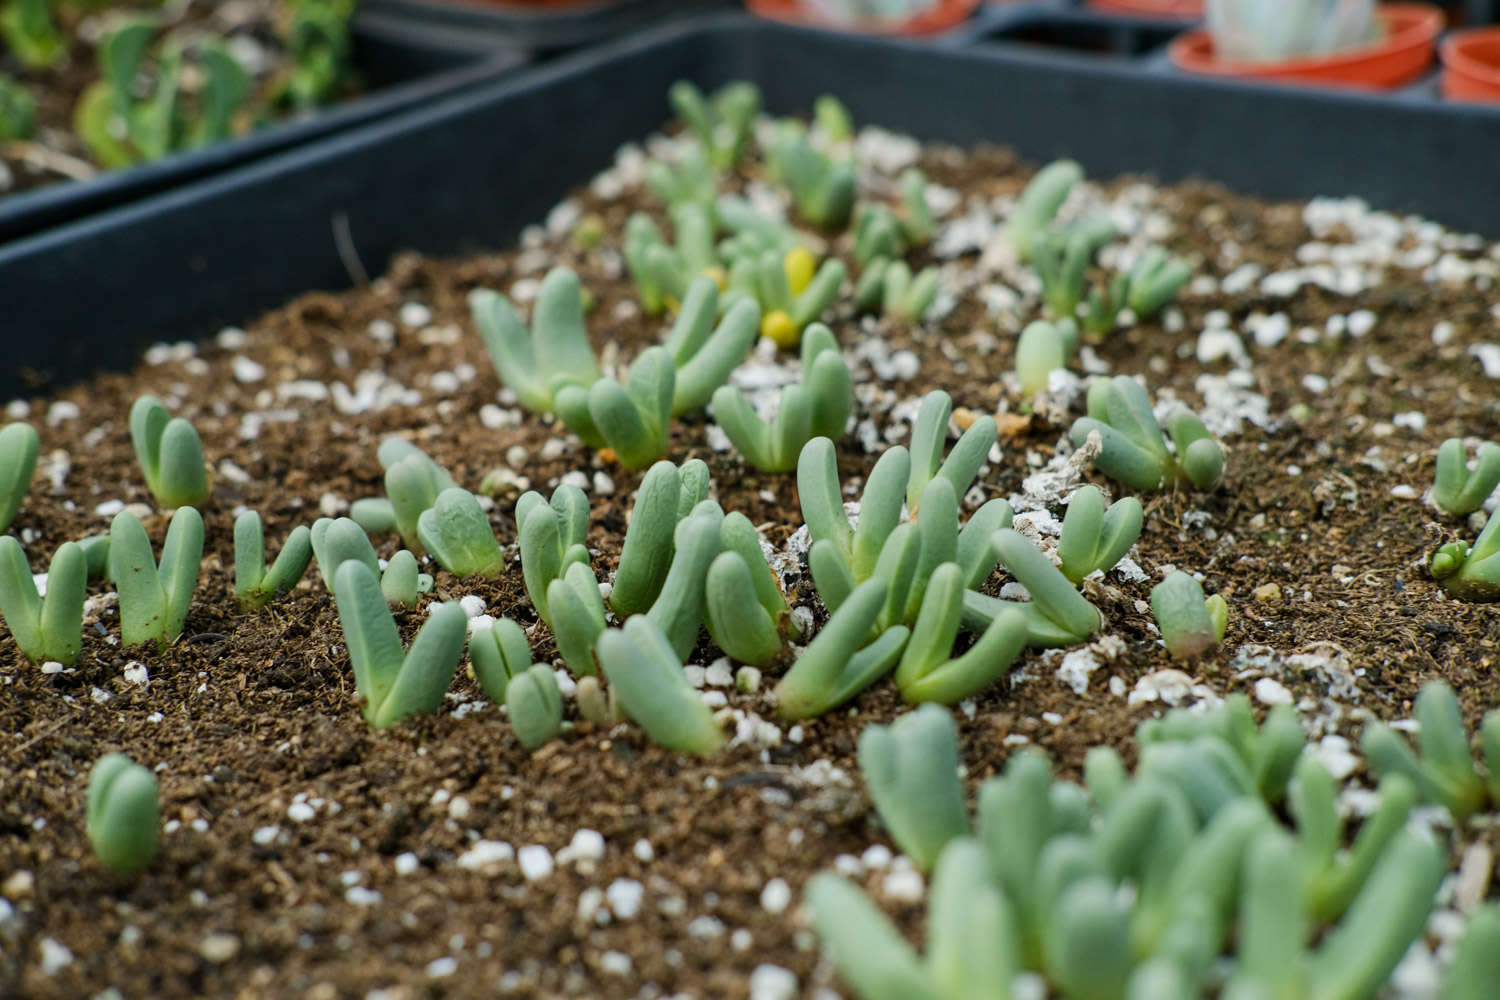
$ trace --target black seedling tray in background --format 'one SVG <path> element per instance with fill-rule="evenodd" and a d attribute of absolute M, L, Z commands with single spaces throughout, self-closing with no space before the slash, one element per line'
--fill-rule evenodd
<path fill-rule="evenodd" d="M 362 0 L 361 9 L 365 15 L 389 24 L 421 24 L 434 31 L 481 39 L 494 48 L 521 49 L 541 55 L 553 54 L 610 39 L 655 23 L 713 9 L 732 7 L 732 0 L 581 0 L 575 3 L 546 5 L 500 0 Z"/>
<path fill-rule="evenodd" d="M 1161 54 L 1174 37 L 1185 29 L 1182 21 L 1101 14 L 1083 9 L 1055 9 L 1027 7 L 973 35 L 971 44 L 983 45 L 996 43 L 1022 45 L 1063 58 L 1116 58 L 1133 59 Z"/>
<path fill-rule="evenodd" d="M 1196 175 L 1272 199 L 1354 194 L 1394 212 L 1415 212 L 1468 231 L 1500 236 L 1500 173 L 1495 167 L 1500 108 L 1406 102 L 1370 95 L 1244 85 L 1141 70 L 1114 60 L 1062 61 L 1023 47 L 956 47 L 831 35 L 729 14 L 668 26 L 557 60 L 114 211 L 0 249 L 0 284 L 5 301 L 0 399 L 131 363 L 149 342 L 204 336 L 309 290 L 348 287 L 350 248 L 373 276 L 402 248 L 444 255 L 506 245 L 568 192 L 607 165 L 620 144 L 641 138 L 668 120 L 666 90 L 681 77 L 710 89 L 738 77 L 757 83 L 771 113 L 805 112 L 822 93 L 839 94 L 856 118 L 934 141 L 1005 143 L 1035 162 L 1074 156 L 1096 178 L 1147 171 L 1169 182 Z"/>
<path fill-rule="evenodd" d="M 306 118 L 279 123 L 255 133 L 137 167 L 106 172 L 86 181 L 65 182 L 0 198 L 0 244 L 142 198 L 327 135 L 406 110 L 441 95 L 490 79 L 529 60 L 526 52 L 493 53 L 485 40 L 436 32 L 414 25 L 393 26 L 357 16 L 351 28 L 355 64 L 369 93 L 344 104 L 323 109 Z"/>

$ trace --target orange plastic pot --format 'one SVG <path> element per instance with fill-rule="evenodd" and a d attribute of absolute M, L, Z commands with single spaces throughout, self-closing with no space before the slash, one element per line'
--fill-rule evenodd
<path fill-rule="evenodd" d="M 747 0 L 747 6 L 751 12 L 766 18 L 792 24 L 825 28 L 861 34 L 918 36 L 938 33 L 955 27 L 967 19 L 979 4 L 979 0 L 941 0 L 933 9 L 905 21 L 893 22 L 874 20 L 863 20 L 852 22 L 839 22 L 828 19 L 814 7 L 802 0 Z"/>
<path fill-rule="evenodd" d="M 1088 6 L 1096 11 L 1113 14 L 1188 19 L 1201 19 L 1204 14 L 1203 0 L 1088 0 Z"/>
<path fill-rule="evenodd" d="M 1368 46 L 1337 53 L 1273 62 L 1221 60 L 1215 54 L 1212 38 L 1205 29 L 1193 30 L 1175 38 L 1168 49 L 1174 65 L 1189 72 L 1237 78 L 1303 82 L 1329 86 L 1365 89 L 1390 89 L 1418 79 L 1432 64 L 1435 42 L 1444 25 L 1444 14 L 1438 9 L 1426 4 L 1391 3 L 1380 6 L 1377 17 L 1384 30 L 1381 39 Z"/>
<path fill-rule="evenodd" d="M 1442 90 L 1445 99 L 1500 102 L 1500 27 L 1486 27 L 1457 32 L 1446 38 L 1441 46 L 1441 60 L 1443 65 Z"/>

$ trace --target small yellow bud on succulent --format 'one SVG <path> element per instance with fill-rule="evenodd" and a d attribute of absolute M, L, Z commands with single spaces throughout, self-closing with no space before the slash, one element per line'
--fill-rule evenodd
<path fill-rule="evenodd" d="M 714 280 L 718 288 L 721 293 L 727 290 L 729 282 L 727 273 L 720 267 L 715 266 L 704 269 L 703 273 Z"/>
<path fill-rule="evenodd" d="M 788 313 L 782 310 L 773 310 L 763 317 L 761 325 L 761 334 L 775 343 L 779 348 L 788 349 L 796 347 L 800 339 L 800 332 Z"/>
<path fill-rule="evenodd" d="M 790 292 L 794 296 L 801 294 L 812 281 L 816 268 L 816 259 L 806 248 L 798 247 L 788 252 L 784 258 L 783 265 Z"/>

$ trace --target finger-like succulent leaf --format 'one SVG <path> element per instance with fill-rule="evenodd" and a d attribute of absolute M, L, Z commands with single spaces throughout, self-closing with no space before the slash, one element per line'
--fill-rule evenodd
<path fill-rule="evenodd" d="M 506 688 L 505 701 L 510 721 L 518 739 L 527 750 L 534 750 L 560 733 L 562 722 L 562 699 L 555 675 L 549 665 L 535 664 L 513 677 Z"/>
<path fill-rule="evenodd" d="M 871 630 L 886 604 L 888 586 L 885 580 L 877 576 L 858 586 L 813 640 L 775 689 L 780 714 L 787 719 L 806 718 L 821 714 L 854 696 L 893 667 L 907 639 L 908 631 L 903 626 L 892 627 L 866 646 Z"/>
<path fill-rule="evenodd" d="M 335 573 L 343 561 L 352 559 L 362 562 L 378 577 L 379 573 L 378 559 L 368 537 L 358 524 L 348 518 L 319 518 L 312 526 L 310 536 L 313 552 L 326 587 L 332 593 L 334 586 Z"/>
<path fill-rule="evenodd" d="M 1058 160 L 1038 171 L 1019 198 L 1005 226 L 1005 237 L 1023 262 L 1029 258 L 1034 243 L 1048 228 L 1071 190 L 1084 176 L 1080 164 L 1070 160 Z"/>
<path fill-rule="evenodd" d="M 311 532 L 305 525 L 296 527 L 288 537 L 275 561 L 268 569 L 265 563 L 263 532 L 260 517 L 255 511 L 245 511 L 236 519 L 234 527 L 236 582 L 236 595 L 242 604 L 250 609 L 262 607 L 278 594 L 292 588 L 303 576 L 312 558 Z"/>
<path fill-rule="evenodd" d="M 877 907 L 857 888 L 842 877 L 831 873 L 821 873 L 809 882 L 806 895 L 814 926 L 830 954 L 841 976 L 862 1000 L 941 1000 L 948 995 L 931 982 L 921 962 L 904 938 Z"/>
<path fill-rule="evenodd" d="M 703 755 L 714 752 L 725 742 L 725 735 L 683 673 L 682 666 L 660 628 L 646 616 L 635 616 L 625 622 L 623 629 L 609 629 L 598 639 L 597 650 L 600 665 L 627 716 L 637 722 L 652 740 L 673 751 Z"/>
<path fill-rule="evenodd" d="M 685 660 L 693 650 L 703 618 L 705 602 L 705 583 L 709 567 L 720 551 L 720 525 L 723 514 L 710 510 L 691 515 L 677 525 L 674 534 L 674 557 L 660 593 L 647 615 L 668 639 L 678 660 Z"/>
<path fill-rule="evenodd" d="M 1083 642 L 1100 627 L 1101 619 L 1098 610 L 1079 594 L 1050 560 L 1020 534 L 1009 528 L 992 535 L 992 544 L 1001 563 L 1030 593 L 1032 608 L 1074 642 Z M 1039 637 L 1033 632 L 1032 643 Z"/>
<path fill-rule="evenodd" d="M 149 490 L 164 507 L 200 506 L 209 494 L 207 468 L 200 439 L 192 424 L 182 418 L 171 418 L 163 404 L 153 396 L 141 396 L 133 406 L 129 417 L 132 441 Z"/>
<path fill-rule="evenodd" d="M 0 613 L 24 655 L 36 662 L 55 661 L 69 666 L 77 661 L 82 649 L 82 622 L 87 580 L 87 557 L 78 543 L 64 542 L 54 553 L 47 576 L 45 597 L 40 596 L 21 545 L 13 536 L 0 536 Z"/>
<path fill-rule="evenodd" d="M 418 534 L 423 545 L 445 569 L 459 577 L 480 576 L 491 578 L 497 577 L 504 572 L 504 557 L 483 509 L 474 495 L 458 486 L 439 493 L 432 507 L 421 514 L 418 523 Z"/>
<path fill-rule="evenodd" d="M 888 726 L 870 725 L 859 735 L 859 765 L 880 817 L 899 847 L 924 870 L 932 870 L 949 842 L 968 833 L 969 818 L 958 770 L 957 730 L 949 711 L 930 704 L 907 713 Z"/>
<path fill-rule="evenodd" d="M 403 549 L 393 554 L 381 576 L 381 591 L 390 606 L 412 607 L 416 605 L 421 588 L 422 575 L 415 555 L 408 550 Z"/>
<path fill-rule="evenodd" d="M 170 520 L 158 567 L 143 525 L 134 515 L 125 510 L 115 516 L 110 531 L 109 576 L 118 589 L 123 645 L 130 646 L 152 641 L 164 649 L 180 636 L 197 581 L 204 544 L 204 522 L 194 507 L 179 507 Z"/>
<path fill-rule="evenodd" d="M 671 564 L 674 550 L 673 535 L 679 519 L 687 513 L 679 507 L 686 491 L 682 489 L 683 476 L 671 462 L 662 461 L 652 466 L 643 477 L 628 524 L 610 597 L 611 607 L 617 615 L 624 617 L 648 610 L 656 600 Z"/>
<path fill-rule="evenodd" d="M 25 422 L 14 422 L 0 429 L 0 533 L 8 529 L 19 510 L 33 479 L 39 448 L 39 439 L 35 430 Z"/>
<path fill-rule="evenodd" d="M 1143 507 L 1135 497 L 1122 498 L 1106 508 L 1102 492 L 1092 485 L 1086 485 L 1075 492 L 1069 502 L 1058 546 L 1058 553 L 1063 573 L 1075 586 L 1096 570 L 1108 571 L 1124 556 L 1139 536 L 1143 522 Z"/>
<path fill-rule="evenodd" d="M 782 644 L 775 620 L 761 604 L 752 577 L 752 570 L 737 551 L 725 551 L 718 554 L 709 567 L 705 583 L 704 621 L 716 644 L 730 657 L 743 663 L 761 667 L 769 665 L 781 654 Z"/>
<path fill-rule="evenodd" d="M 469 639 L 468 648 L 475 678 L 491 701 L 497 704 L 505 704 L 507 687 L 511 679 L 528 668 L 531 663 L 531 650 L 524 631 L 513 619 L 501 617 L 488 628 L 477 628 Z"/>
<path fill-rule="evenodd" d="M 95 854 L 104 865 L 121 876 L 135 875 L 149 865 L 157 853 L 160 823 L 157 801 L 157 781 L 151 770 L 136 763 L 122 753 L 110 753 L 98 759 L 91 773 L 87 797 L 86 832 Z"/>
<path fill-rule="evenodd" d="M 1438 449 L 1434 484 L 1432 490 L 1433 501 L 1445 512 L 1454 516 L 1463 516 L 1481 508 L 1500 482 L 1500 445 L 1486 441 L 1479 446 L 1473 471 L 1467 468 L 1467 450 L 1461 438 L 1449 438 Z M 0 529 L 4 524 L 3 512 L 0 512 Z"/>
<path fill-rule="evenodd" d="M 1217 645 L 1223 634 L 1208 606 L 1199 583 L 1190 575 L 1179 570 L 1172 573 L 1153 588 L 1150 599 L 1152 610 L 1169 653 L 1176 658 L 1190 659 L 1203 654 Z"/>

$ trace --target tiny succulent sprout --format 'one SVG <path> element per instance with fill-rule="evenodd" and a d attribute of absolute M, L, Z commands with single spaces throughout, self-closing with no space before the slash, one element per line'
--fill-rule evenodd
<path fill-rule="evenodd" d="M 163 650 L 180 636 L 197 582 L 204 546 L 204 523 L 194 507 L 183 506 L 172 515 L 163 544 L 160 565 L 156 562 L 146 530 L 138 518 L 127 510 L 116 514 L 111 524 L 107 574 L 118 590 L 123 645 L 132 646 L 154 641 Z"/>
<path fill-rule="evenodd" d="M 985 633 L 999 614 L 1008 608 L 1018 608 L 1026 615 L 1027 645 L 1042 647 L 1064 647 L 1084 642 L 1101 627 L 1102 619 L 1098 610 L 1080 594 L 1052 561 L 1017 531 L 1006 528 L 992 533 L 990 545 L 1002 565 L 1027 591 L 1031 600 L 1020 604 L 1002 600 L 969 589 L 963 593 L 963 627 L 972 632 Z"/>
<path fill-rule="evenodd" d="M 67 53 L 68 41 L 59 31 L 53 19 L 50 0 L 11 0 L 0 8 L 0 36 L 19 62 L 28 69 L 37 70 L 46 69 L 61 60 Z"/>
<path fill-rule="evenodd" d="M 87 798 L 86 832 L 95 856 L 108 868 L 121 876 L 133 876 L 146 868 L 157 855 L 160 824 L 157 799 L 157 781 L 151 770 L 118 752 L 106 754 L 95 763 L 90 776 Z"/>
<path fill-rule="evenodd" d="M 957 496 L 962 497 L 974 482 L 998 437 L 995 419 L 986 413 L 971 422 L 945 458 L 943 452 L 953 411 L 951 398 L 943 390 L 934 390 L 924 398 L 913 424 L 910 452 L 910 468 L 905 497 L 906 504 L 913 516 L 919 512 L 921 499 L 928 483 L 936 477 L 948 478 Z"/>
<path fill-rule="evenodd" d="M 729 278 L 731 292 L 755 297 L 762 307 L 760 333 L 781 348 L 790 349 L 799 343 L 803 330 L 835 303 L 846 275 L 845 265 L 837 257 L 830 257 L 813 269 L 814 257 L 804 248 L 798 247 L 786 252 L 771 250 L 740 256 L 732 265 Z"/>
<path fill-rule="evenodd" d="M 554 397 L 561 386 L 589 387 L 601 376 L 587 335 L 581 286 L 575 272 L 559 266 L 545 276 L 538 291 L 530 332 L 506 298 L 486 288 L 472 292 L 469 301 L 473 318 L 502 383 L 512 390 L 523 407 L 537 414 L 554 413 Z"/>
<path fill-rule="evenodd" d="M 30 140 L 36 129 L 36 100 L 24 85 L 0 73 L 0 141 Z M 0 22 L 5 15 L 0 11 Z"/>
<path fill-rule="evenodd" d="M 641 469 L 666 456 L 675 388 L 676 369 L 669 349 L 658 346 L 646 349 L 631 365 L 626 385 L 622 385 L 613 378 L 600 378 L 590 386 L 567 384 L 557 390 L 555 400 L 557 414 L 567 426 L 590 446 L 599 450 L 610 449 L 621 465 L 628 469 Z"/>
<path fill-rule="evenodd" d="M 1288 782 L 1297 766 L 1306 742 L 1296 709 L 1288 705 L 1274 707 L 1261 726 L 1257 727 L 1249 700 L 1240 692 L 1227 697 L 1221 706 L 1207 711 L 1175 709 L 1158 719 L 1146 720 L 1137 729 L 1137 740 L 1143 751 L 1162 744 L 1188 744 L 1193 752 L 1188 756 L 1204 759 L 1213 758 L 1225 773 L 1243 774 L 1248 787 L 1253 785 L 1268 804 L 1279 804 L 1286 794 Z M 1225 747 L 1240 759 L 1238 766 L 1223 756 Z M 1213 749 L 1204 749 L 1203 740 L 1208 740 Z"/>
<path fill-rule="evenodd" d="M 1491 902 L 1483 904 L 1470 916 L 1439 1000 L 1486 1000 L 1500 981 L 1500 905 Z"/>
<path fill-rule="evenodd" d="M 310 528 L 310 541 L 320 573 L 329 592 L 333 592 L 336 571 L 344 561 L 355 560 L 363 563 L 378 577 L 380 573 L 378 558 L 368 537 L 359 524 L 349 518 L 319 518 Z"/>
<path fill-rule="evenodd" d="M 696 644 L 705 608 L 705 583 L 709 566 L 721 550 L 721 525 L 724 515 L 715 501 L 706 500 L 676 526 L 674 533 L 674 556 L 660 593 L 646 616 L 656 624 L 667 638 L 678 660 L 686 660 Z"/>
<path fill-rule="evenodd" d="M 64 542 L 54 554 L 46 578 L 45 596 L 40 595 L 21 545 L 13 536 L 0 536 L 0 614 L 24 656 L 35 662 L 55 661 L 67 665 L 75 664 L 81 652 L 83 610 L 87 581 L 87 558 L 81 546 L 72 542 Z"/>
<path fill-rule="evenodd" d="M 785 121 L 778 124 L 767 152 L 767 164 L 771 175 L 789 189 L 800 216 L 813 225 L 827 230 L 843 229 L 851 219 L 856 193 L 856 173 L 853 161 L 845 158 L 835 159 L 815 147 L 800 122 Z"/>
<path fill-rule="evenodd" d="M 859 736 L 858 755 L 861 772 L 881 819 L 898 846 L 924 871 L 932 870 L 948 843 L 969 833 L 970 823 L 959 773 L 957 730 L 949 711 L 935 705 L 924 705 L 886 725 L 868 725 Z"/>
<path fill-rule="evenodd" d="M 1011 668 L 1028 640 L 1027 616 L 1018 608 L 1007 608 L 995 617 L 968 651 L 956 658 L 950 658 L 961 623 L 965 580 L 957 562 L 944 562 L 933 571 L 927 583 L 918 614 L 896 671 L 896 683 L 906 701 L 952 704 L 979 693 Z"/>
<path fill-rule="evenodd" d="M 711 277 L 700 276 L 690 285 L 678 316 L 665 342 L 676 366 L 672 410 L 674 417 L 702 409 L 735 368 L 743 361 L 754 343 L 760 327 L 759 305 L 749 297 L 735 297 L 715 326 L 719 303 L 718 287 Z"/>
<path fill-rule="evenodd" d="M 1142 529 L 1144 515 L 1141 503 L 1134 497 L 1123 498 L 1107 506 L 1103 494 L 1096 486 L 1084 485 L 1070 498 L 1064 520 L 1057 551 L 1063 575 L 1076 586 L 1086 577 L 1097 571 L 1107 571 L 1115 566 L 1137 540 Z"/>
<path fill-rule="evenodd" d="M 1174 658 L 1189 659 L 1202 655 L 1217 646 L 1223 639 L 1227 626 L 1227 605 L 1223 597 L 1217 594 L 1205 599 L 1200 584 L 1190 574 L 1175 570 L 1151 590 L 1150 603 L 1167 650 Z"/>
<path fill-rule="evenodd" d="M 717 751 L 725 741 L 725 734 L 683 672 L 682 665 L 660 627 L 647 616 L 636 616 L 626 621 L 622 629 L 608 629 L 598 638 L 597 651 L 600 666 L 624 714 L 637 723 L 653 741 L 674 752 L 704 755 Z"/>
<path fill-rule="evenodd" d="M 1083 299 L 1087 272 L 1100 248 L 1115 237 L 1116 231 L 1112 223 L 1106 218 L 1093 218 L 1080 221 L 1064 229 L 1050 231 L 1032 244 L 1031 264 L 1041 282 L 1043 302 L 1055 319 L 1074 318 Z"/>
<path fill-rule="evenodd" d="M 1034 244 L 1044 236 L 1071 190 L 1084 176 L 1081 166 L 1072 160 L 1058 160 L 1038 171 L 1019 198 L 1006 224 L 1005 237 L 1023 262 L 1030 258 Z"/>
<path fill-rule="evenodd" d="M 1460 540 L 1444 544 L 1430 558 L 1430 571 L 1446 593 L 1455 599 L 1473 602 L 1500 602 L 1500 542 L 1500 517 L 1491 515 L 1472 546 Z"/>
<path fill-rule="evenodd" d="M 855 126 L 848 108 L 835 95 L 825 94 L 817 98 L 813 106 L 813 120 L 821 133 L 823 139 L 832 144 L 840 144 L 852 142 L 855 134 Z"/>
<path fill-rule="evenodd" d="M 582 677 L 598 673 L 595 652 L 598 637 L 606 628 L 606 615 L 598 582 L 585 562 L 573 562 L 567 566 L 562 576 L 549 584 L 547 600 L 554 634 L 559 654 L 575 676 Z"/>
<path fill-rule="evenodd" d="M 1383 776 L 1398 775 L 1411 781 L 1423 801 L 1444 806 L 1459 823 L 1487 807 L 1500 806 L 1500 709 L 1486 714 L 1481 726 L 1481 740 L 1487 778 L 1481 776 L 1470 753 L 1470 735 L 1464 725 L 1461 707 L 1452 689 L 1440 681 L 1425 684 L 1416 701 L 1415 713 L 1419 728 L 1418 739 L 1419 757 L 1390 726 L 1375 720 L 1366 724 L 1361 737 L 1361 748 L 1372 770 Z"/>
<path fill-rule="evenodd" d="M 336 570 L 334 594 L 365 719 L 377 729 L 385 729 L 412 714 L 437 712 L 453 677 L 465 644 L 467 617 L 457 601 L 435 605 L 407 651 L 380 587 L 378 575 L 360 560 L 347 560 Z"/>
<path fill-rule="evenodd" d="M 210 489 L 207 468 L 200 439 L 192 424 L 183 418 L 172 418 L 163 404 L 153 396 L 141 396 L 133 405 L 129 419 L 132 442 L 149 490 L 162 505 L 168 507 L 199 506 L 208 497 Z"/>
<path fill-rule="evenodd" d="M 457 577 L 481 576 L 494 579 L 503 573 L 505 565 L 504 557 L 484 510 L 475 496 L 460 487 L 452 487 L 439 494 L 431 508 L 422 512 L 418 522 L 418 535 L 422 544 L 438 563 Z"/>
<path fill-rule="evenodd" d="M 705 580 L 705 623 L 716 644 L 729 656 L 737 661 L 759 667 L 768 666 L 782 654 L 782 638 L 773 612 L 760 603 L 752 575 L 754 571 L 737 551 L 723 551 L 718 554 L 710 565 Z"/>
<path fill-rule="evenodd" d="M 785 719 L 800 719 L 818 716 L 855 696 L 894 667 L 908 638 L 908 629 L 900 624 L 889 628 L 870 641 L 871 632 L 886 607 L 889 585 L 878 575 L 856 586 L 774 689 L 779 712 Z"/>
<path fill-rule="evenodd" d="M 696 138 L 711 164 L 718 169 L 730 169 L 738 166 L 745 155 L 755 118 L 761 107 L 761 97 L 757 88 L 748 82 L 738 81 L 726 85 L 710 97 L 706 97 L 699 88 L 689 81 L 678 81 L 669 90 L 668 97 L 672 108 Z"/>
<path fill-rule="evenodd" d="M 866 312 L 880 311 L 886 315 L 912 323 L 921 321 L 936 299 L 939 289 L 940 272 L 931 265 L 915 275 L 903 260 L 888 261 L 882 258 L 872 262 L 865 270 L 856 286 L 855 295 L 856 306 Z"/>
<path fill-rule="evenodd" d="M 1023 330 L 1017 342 L 1015 358 L 1015 371 L 1020 382 L 1022 395 L 1029 398 L 1046 389 L 1052 372 L 1066 367 L 1077 347 L 1079 337 L 1076 323 L 1070 318 L 1052 322 L 1039 320 L 1031 323 Z"/>
<path fill-rule="evenodd" d="M 716 187 L 713 170 L 702 147 L 695 145 L 684 151 L 672 162 L 654 160 L 646 165 L 646 183 L 657 196 L 671 208 L 684 204 L 693 203 L 711 207 L 715 199 Z"/>
<path fill-rule="evenodd" d="M 1180 482 L 1203 490 L 1212 489 L 1222 478 L 1225 463 L 1222 449 L 1197 416 L 1183 406 L 1176 407 L 1168 419 L 1168 431 L 1176 450 L 1175 458 L 1169 449 L 1146 392 L 1135 379 L 1123 375 L 1092 382 L 1087 395 L 1088 416 L 1076 420 L 1069 433 L 1075 447 L 1081 447 L 1093 432 L 1101 436 L 1101 450 L 1094 463 L 1103 473 L 1137 490 L 1150 491 Z"/>
<path fill-rule="evenodd" d="M 552 625 L 548 597 L 550 584 L 562 577 L 571 564 L 578 563 L 588 566 L 589 555 L 585 542 L 589 524 L 589 505 L 586 495 L 576 486 L 561 484 L 554 492 L 550 502 L 544 501 L 539 493 L 529 491 L 518 500 L 515 513 L 518 530 L 524 582 L 530 599 L 540 618 Z"/>
<path fill-rule="evenodd" d="M 1155 315 L 1173 301 L 1192 276 L 1192 269 L 1184 260 L 1170 257 L 1161 247 L 1151 247 L 1128 273 L 1128 291 L 1124 298 L 1125 303 L 1139 320 Z"/>
<path fill-rule="evenodd" d="M 834 440 L 842 438 L 854 404 L 851 378 L 833 333 L 820 322 L 810 325 L 801 345 L 802 382 L 782 389 L 777 414 L 768 424 L 735 386 L 723 385 L 713 395 L 713 417 L 746 461 L 762 472 L 779 473 L 793 470 L 806 443 L 817 436 Z"/>
<path fill-rule="evenodd" d="M 416 556 L 408 550 L 401 549 L 392 556 L 381 575 L 381 590 L 388 604 L 394 607 L 415 607 L 420 593 L 432 587 L 432 578 L 420 572 Z"/>
<path fill-rule="evenodd" d="M 234 526 L 235 562 L 235 593 L 242 605 L 251 609 L 263 607 L 278 594 L 291 589 L 302 578 L 312 558 L 311 531 L 306 525 L 297 526 L 290 534 L 273 564 L 266 566 L 261 518 L 257 512 L 248 510 L 237 516 Z"/>
<path fill-rule="evenodd" d="M 677 523 L 689 514 L 708 494 L 709 472 L 706 463 L 695 459 L 682 464 L 681 469 L 669 462 L 658 462 L 647 471 L 639 488 L 628 525 L 609 599 L 612 610 L 622 618 L 646 611 L 654 604 L 668 573 L 674 552 L 673 537 Z"/>
<path fill-rule="evenodd" d="M 36 431 L 26 422 L 14 422 L 0 429 L 0 531 L 7 530 L 21 507 L 34 475 L 39 449 L 39 440 Z"/>
<path fill-rule="evenodd" d="M 361 498 L 350 506 L 350 518 L 371 535 L 395 531 L 399 533 L 405 545 L 418 555 L 423 551 L 416 527 L 421 514 L 432 507 L 438 494 L 457 485 L 450 473 L 419 448 L 401 438 L 391 437 L 382 442 L 377 453 L 385 473 L 387 498 Z"/>
<path fill-rule="evenodd" d="M 1474 469 L 1468 469 L 1467 450 L 1461 438 L 1450 438 L 1441 445 L 1437 454 L 1435 478 L 1431 494 L 1434 503 L 1445 512 L 1453 516 L 1465 516 L 1481 508 L 1500 482 L 1500 445 L 1490 442 L 1483 442 L 1478 448 Z M 0 528 L 4 523 L 3 510 L 0 510 Z"/>
<path fill-rule="evenodd" d="M 562 726 L 562 697 L 552 668 L 544 664 L 534 664 L 512 677 L 506 689 L 505 702 L 511 723 L 517 737 L 525 749 L 533 751 L 560 733 Z"/>
<path fill-rule="evenodd" d="M 469 640 L 468 649 L 474 678 L 491 701 L 497 704 L 505 704 L 508 685 L 512 678 L 525 671 L 532 663 L 531 650 L 524 631 L 519 624 L 509 618 L 500 618 L 488 627 L 476 628 Z"/>
<path fill-rule="evenodd" d="M 683 301 L 695 277 L 708 277 L 720 271 L 713 241 L 714 231 L 710 209 L 702 204 L 693 202 L 674 206 L 670 210 L 677 241 L 675 246 L 668 245 L 653 220 L 643 213 L 636 213 L 627 221 L 624 245 L 625 262 L 637 289 L 643 310 L 649 315 L 659 315 Z"/>

